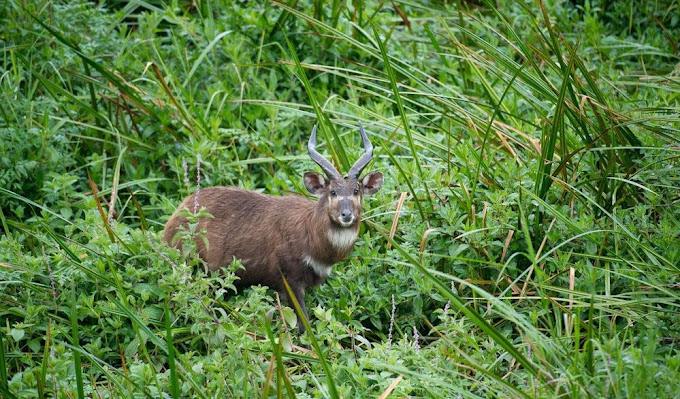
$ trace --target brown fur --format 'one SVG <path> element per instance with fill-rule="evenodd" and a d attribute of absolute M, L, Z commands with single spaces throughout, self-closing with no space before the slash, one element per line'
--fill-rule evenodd
<path fill-rule="evenodd" d="M 346 258 L 352 250 L 352 245 L 344 248 L 337 248 L 329 241 L 328 232 L 333 230 L 350 229 L 358 232 L 360 216 L 360 200 L 355 203 L 359 205 L 354 222 L 351 226 L 341 227 L 335 224 L 329 216 L 329 200 L 327 192 L 316 202 L 297 196 L 270 196 L 231 187 L 213 187 L 200 190 L 198 207 L 204 207 L 214 218 L 205 218 L 199 222 L 199 229 L 207 231 L 207 249 L 202 240 L 197 240 L 199 254 L 211 270 L 216 270 L 230 264 L 234 258 L 241 260 L 245 268 L 237 271 L 239 279 L 236 283 L 239 288 L 257 284 L 265 285 L 279 292 L 283 299 L 288 298 L 282 283 L 281 274 L 285 276 L 304 310 L 304 289 L 323 283 L 326 277 L 318 274 L 304 262 L 305 255 L 329 266 Z M 181 245 L 174 238 L 181 227 L 187 223 L 186 219 L 178 215 L 179 210 L 168 220 L 163 233 L 165 242 L 177 247 Z M 193 209 L 195 194 L 186 198 L 178 208 Z"/>

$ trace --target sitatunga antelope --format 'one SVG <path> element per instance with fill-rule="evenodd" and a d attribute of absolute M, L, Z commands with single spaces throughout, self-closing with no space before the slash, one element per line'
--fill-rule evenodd
<path fill-rule="evenodd" d="M 304 185 L 318 200 L 313 201 L 298 195 L 272 196 L 233 187 L 214 187 L 201 189 L 198 198 L 198 206 L 207 210 L 213 217 L 199 220 L 199 230 L 204 231 L 206 236 L 195 239 L 199 254 L 211 271 L 230 265 L 234 259 L 239 259 L 244 267 L 236 272 L 238 279 L 235 283 L 238 288 L 261 284 L 276 290 L 287 304 L 292 304 L 283 283 L 282 276 L 286 278 L 306 317 L 304 294 L 307 288 L 319 285 L 327 279 L 334 264 L 346 258 L 351 252 L 359 231 L 363 196 L 375 194 L 383 184 L 383 174 L 374 170 L 361 178 L 361 173 L 371 160 L 373 147 L 364 129 L 360 128 L 364 153 L 344 176 L 316 150 L 316 125 L 309 138 L 308 151 L 312 160 L 320 166 L 324 173 L 304 172 Z M 177 233 L 188 222 L 181 214 L 180 209 L 193 209 L 196 193 L 184 200 L 165 225 L 164 241 L 180 249 L 182 243 L 176 239 Z M 304 325 L 298 320 L 299 331 L 304 332 Z"/>

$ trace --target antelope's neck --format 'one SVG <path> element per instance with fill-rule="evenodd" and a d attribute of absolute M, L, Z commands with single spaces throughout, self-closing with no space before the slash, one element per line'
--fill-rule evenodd
<path fill-rule="evenodd" d="M 341 254 L 345 254 L 343 258 L 352 250 L 355 241 L 356 241 L 358 233 L 358 223 L 348 227 L 337 227 L 332 225 L 332 222 L 330 227 L 326 233 L 326 238 L 330 246 L 337 252 Z"/>

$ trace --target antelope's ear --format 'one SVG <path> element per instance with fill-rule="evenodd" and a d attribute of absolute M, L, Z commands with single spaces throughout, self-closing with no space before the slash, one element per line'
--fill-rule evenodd
<path fill-rule="evenodd" d="M 382 187 L 383 183 L 383 173 L 375 171 L 368 174 L 362 179 L 363 191 L 363 195 L 371 195 L 375 193 Z"/>
<path fill-rule="evenodd" d="M 325 178 L 321 175 L 315 172 L 304 172 L 304 184 L 309 192 L 315 195 L 321 195 L 323 190 L 327 187 L 327 183 Z"/>

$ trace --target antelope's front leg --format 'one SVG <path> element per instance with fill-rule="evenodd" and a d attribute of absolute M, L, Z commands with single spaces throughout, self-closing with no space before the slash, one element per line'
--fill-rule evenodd
<path fill-rule="evenodd" d="M 310 321 L 306 307 L 305 302 L 304 295 L 304 289 L 301 288 L 295 291 L 296 298 L 297 298 L 304 317 L 308 322 Z M 298 330 L 299 334 L 303 334 L 305 331 L 305 326 L 299 316 L 298 319 Z"/>

